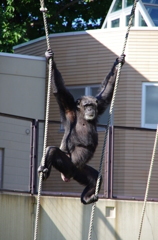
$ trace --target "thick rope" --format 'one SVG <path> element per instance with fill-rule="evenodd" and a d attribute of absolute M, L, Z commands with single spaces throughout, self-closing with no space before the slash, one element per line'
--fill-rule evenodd
<path fill-rule="evenodd" d="M 146 191 L 144 199 L 144 203 L 143 205 L 141 219 L 140 223 L 140 227 L 138 236 L 138 240 L 140 240 L 142 229 L 144 217 L 146 206 L 148 195 L 150 184 L 152 171 L 155 157 L 157 145 L 158 139 L 158 127 L 157 125 L 157 130 L 156 132 L 154 145 L 153 150 L 151 161 L 150 165 L 150 169 L 149 170 L 147 183 L 146 187 Z"/>
<path fill-rule="evenodd" d="M 52 70 L 52 59 L 50 59 L 49 62 L 49 73 L 48 80 L 47 97 L 46 109 L 45 120 L 45 129 L 44 138 L 43 151 L 43 155 L 41 165 L 44 166 L 45 166 L 45 159 L 47 142 L 48 128 L 49 115 L 50 101 L 51 86 Z M 38 226 L 39 219 L 40 201 L 41 192 L 42 186 L 42 182 L 43 174 L 41 171 L 39 179 L 38 196 L 37 201 L 36 216 L 35 223 L 34 236 L 34 240 L 37 240 Z M 50 49 L 50 45 L 48 33 L 48 29 L 46 17 L 46 13 L 47 9 L 44 6 L 44 1 L 42 0 L 40 0 L 41 5 L 40 12 L 41 10 L 43 14 L 43 18 L 45 30 L 46 35 L 47 49 Z"/>
<path fill-rule="evenodd" d="M 96 187 L 95 194 L 96 198 L 98 195 L 101 178 L 102 172 L 102 168 L 104 160 L 104 156 L 107 139 L 108 134 L 111 120 L 112 113 L 113 111 L 116 94 L 118 86 L 120 76 L 121 68 L 121 63 L 119 63 L 118 68 L 118 70 L 116 78 L 115 86 L 112 99 L 110 108 L 109 113 L 108 121 L 104 139 L 103 146 L 100 163 L 99 170 L 99 172 Z M 122 52 L 122 56 L 124 54 L 127 43 L 128 38 L 130 30 L 134 16 L 137 2 L 139 1 L 135 0 L 134 4 L 132 8 L 131 14 L 128 26 L 126 36 L 125 34 L 125 39 Z M 88 240 L 91 240 L 94 217 L 94 214 L 96 206 L 96 201 L 94 204 L 93 202 L 92 208 L 90 222 L 88 238 Z"/>

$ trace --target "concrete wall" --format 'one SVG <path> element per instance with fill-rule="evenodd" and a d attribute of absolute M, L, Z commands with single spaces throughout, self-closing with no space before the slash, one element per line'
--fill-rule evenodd
<path fill-rule="evenodd" d="M 85 206 L 81 204 L 79 198 L 49 197 L 42 196 L 41 199 L 40 215 L 38 229 L 38 240 L 70 240 L 75 239 L 80 240 L 87 239 L 88 237 L 89 226 L 91 210 L 91 205 Z M 97 203 L 95 211 L 92 235 L 92 240 L 101 240 L 105 239 L 112 240 L 129 240 L 138 239 L 138 235 L 143 202 L 131 201 L 110 200 L 100 199 Z M 34 197 L 23 195 L 0 194 L 0 240 L 24 240 L 33 239 L 36 204 L 35 205 L 36 200 Z M 143 225 L 141 237 L 142 240 L 154 240 L 158 239 L 157 223 L 158 217 L 158 203 L 150 202 L 147 205 Z"/>
<path fill-rule="evenodd" d="M 34 217 L 33 212 L 34 214 L 33 208 L 33 204 L 34 198 L 33 198 L 29 196 L 12 195 L 8 194 L 7 195 L 3 194 L 0 194 L 0 239 L 3 240 L 24 240 L 33 239 L 33 223 Z"/>

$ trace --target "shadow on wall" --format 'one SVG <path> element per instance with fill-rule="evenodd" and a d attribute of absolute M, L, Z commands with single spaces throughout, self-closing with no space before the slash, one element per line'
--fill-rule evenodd
<path fill-rule="evenodd" d="M 51 239 L 62 240 L 70 240 L 74 239 L 80 240 L 87 239 L 88 235 L 90 219 L 92 205 L 86 206 L 82 205 L 78 199 L 69 198 L 53 197 L 42 197 L 41 202 L 41 206 L 42 206 L 40 214 L 39 233 L 39 240 L 43 240 L 43 239 L 47 240 Z M 105 216 L 103 211 L 96 207 L 94 222 L 92 231 L 93 239 L 104 239 L 105 235 L 108 239 L 123 240 L 116 231 L 114 227 L 110 222 Z M 105 209 L 105 203 L 102 204 L 97 206 L 103 206 L 103 204 Z"/>
<path fill-rule="evenodd" d="M 114 222 L 116 221 L 116 216 L 114 216 L 113 220 L 112 218 L 110 222 L 106 215 L 105 210 L 105 202 L 98 200 L 100 201 L 99 204 L 97 203 L 94 216 L 94 219 L 92 231 L 92 239 L 101 239 L 99 240 L 105 239 L 105 237 L 110 240 L 116 239 L 119 240 L 123 240 L 119 235 L 116 229 L 115 230 L 115 226 Z M 91 215 L 92 207 L 92 205 L 87 206 L 83 207 L 83 211 L 82 220 L 83 220 L 82 225 L 82 238 L 80 239 L 88 239 L 89 228 Z M 115 212 L 115 207 L 114 210 Z"/>

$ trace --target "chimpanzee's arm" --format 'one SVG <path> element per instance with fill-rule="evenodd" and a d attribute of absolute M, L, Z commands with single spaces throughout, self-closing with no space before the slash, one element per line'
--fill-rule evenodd
<path fill-rule="evenodd" d="M 123 66 L 124 62 L 125 55 L 122 55 L 118 58 L 117 58 L 112 67 L 112 68 L 110 72 L 104 80 L 101 87 L 99 94 L 98 93 L 96 97 L 98 100 L 98 115 L 101 115 L 106 109 L 110 103 L 112 99 L 113 92 L 118 69 L 118 65 L 120 62 Z"/>
<path fill-rule="evenodd" d="M 52 50 L 48 50 L 45 54 L 47 60 L 49 63 L 49 59 L 52 58 L 52 66 L 54 77 L 52 77 L 52 87 L 54 95 L 56 98 L 57 102 L 58 102 L 62 117 L 65 118 L 66 114 L 69 118 L 71 117 L 67 115 L 72 115 L 75 108 L 75 103 L 74 99 L 72 95 L 65 86 L 64 81 L 61 74 L 57 68 L 53 58 L 53 54 Z M 68 113 L 72 112 L 71 113 L 71 114 Z"/>

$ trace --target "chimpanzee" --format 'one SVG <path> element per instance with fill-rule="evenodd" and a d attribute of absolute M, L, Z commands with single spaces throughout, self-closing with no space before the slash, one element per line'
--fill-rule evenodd
<path fill-rule="evenodd" d="M 52 65 L 54 77 L 52 80 L 52 85 L 54 96 L 55 96 L 60 109 L 62 121 L 64 125 L 65 132 L 59 148 L 55 146 L 50 146 L 46 148 L 45 166 L 39 165 L 38 172 L 43 172 L 43 179 L 47 179 L 50 174 L 52 166 L 61 172 L 62 181 L 68 182 L 72 178 L 81 184 L 86 186 L 81 196 L 81 202 L 84 204 L 89 204 L 98 200 L 95 194 L 95 188 L 98 175 L 98 171 L 87 164 L 94 154 L 98 143 L 97 124 L 98 118 L 106 109 L 110 103 L 112 98 L 118 66 L 119 63 L 124 64 L 125 55 L 121 55 L 114 63 L 110 72 L 104 80 L 99 92 L 96 97 L 88 96 L 83 96 L 76 101 L 74 99 L 72 95 L 65 86 L 61 73 L 58 70 L 55 64 L 52 50 L 47 50 L 45 55 L 48 62 L 51 57 L 52 59 Z"/>

